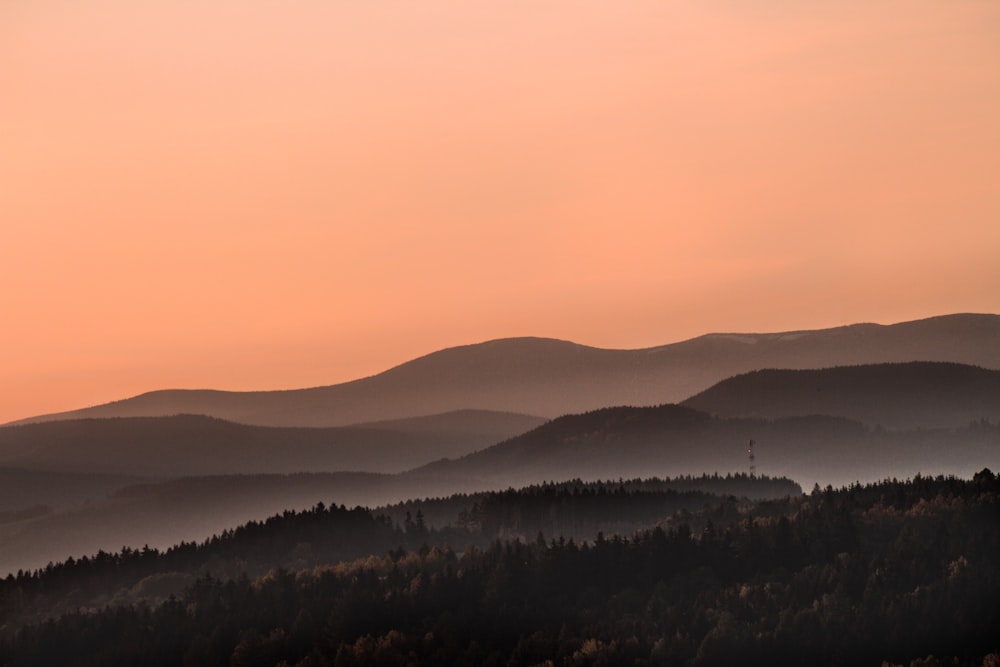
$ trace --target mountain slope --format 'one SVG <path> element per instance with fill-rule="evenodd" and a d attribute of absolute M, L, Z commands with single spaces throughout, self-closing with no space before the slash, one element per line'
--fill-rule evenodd
<path fill-rule="evenodd" d="M 290 521 L 289 511 L 308 509 L 320 502 L 334 510 L 337 506 L 378 505 L 376 498 L 413 499 L 413 489 L 400 479 L 387 476 L 337 473 L 323 474 L 228 476 L 182 479 L 128 488 L 105 502 L 77 510 L 28 519 L 15 526 L 0 525 L 0 589 L 7 572 L 44 567 L 45 563 L 105 551 L 116 552 L 123 546 L 165 548 L 183 541 L 200 541 L 249 521 L 280 514 L 276 521 Z M 461 546 L 478 543 L 482 547 L 500 535 L 510 536 L 514 531 L 531 540 L 542 529 L 549 535 L 593 540 L 599 530 L 627 535 L 638 529 L 651 527 L 681 508 L 695 512 L 709 499 L 733 495 L 752 499 L 775 498 L 801 494 L 801 487 L 789 480 L 744 477 L 729 479 L 712 477 L 587 485 L 568 483 L 555 488 L 436 496 L 380 507 L 372 513 L 390 518 L 391 524 L 378 523 L 392 534 L 392 525 L 407 526 L 406 514 L 423 513 L 427 527 L 440 528 L 459 523 L 462 514 L 478 517 L 472 533 L 459 533 Z M 303 535 L 271 533 L 251 551 L 228 552 L 236 560 L 234 576 L 247 569 L 249 561 L 256 561 L 259 574 L 284 563 L 259 560 L 266 553 L 296 554 L 307 559 L 320 540 L 337 551 L 359 541 L 360 535 L 338 534 L 328 526 L 310 539 Z M 218 576 L 222 553 L 203 561 Z M 411 533 L 412 546 L 416 549 L 430 537 Z M 586 488 L 590 493 L 602 489 L 613 493 L 577 495 Z M 400 542 L 382 545 L 376 553 L 398 546 Z M 3 619 L 0 611 L 0 636 L 3 632 Z M 653 503 L 634 501 L 642 496 Z M 0 590 L 0 610 L 5 600 Z"/>
<path fill-rule="evenodd" d="M 1000 467 L 1000 425 L 979 423 L 963 429 L 922 429 L 906 431 L 879 431 L 847 419 L 824 416 L 792 417 L 775 420 L 720 418 L 684 406 L 666 405 L 649 408 L 611 408 L 555 419 L 529 432 L 457 460 L 438 461 L 406 474 L 439 482 L 458 480 L 487 487 L 530 484 L 547 480 L 663 476 L 709 473 L 746 472 L 749 466 L 746 447 L 749 439 L 755 439 L 757 472 L 794 479 L 808 489 L 813 483 L 837 485 L 917 474 L 947 474 L 968 475 L 985 467 Z"/>
<path fill-rule="evenodd" d="M 0 465 L 40 470 L 139 475 L 162 478 L 186 475 L 323 471 L 399 472 L 440 458 L 460 456 L 530 429 L 545 420 L 524 415 L 466 412 L 424 417 L 418 420 L 328 428 L 263 427 L 238 424 L 200 415 L 73 420 L 0 427 Z"/>
<path fill-rule="evenodd" d="M 683 405 L 719 416 L 773 418 L 822 414 L 857 420 L 873 426 L 900 429 L 961 427 L 980 419 L 1000 422 L 1000 371 L 958 364 L 938 362 L 912 362 L 908 363 L 840 367 L 816 370 L 760 370 L 730 378 L 684 401 Z"/>
<path fill-rule="evenodd" d="M 0 524 L 0 571 L 6 572 L 24 568 L 44 566 L 47 561 L 92 554 L 100 549 L 117 550 L 126 544 L 140 549 L 145 544 L 161 547 L 187 540 L 200 540 L 229 527 L 284 511 L 305 509 L 320 501 L 327 502 L 377 504 L 387 497 L 391 501 L 402 500 L 410 495 L 398 495 L 393 477 L 361 473 L 325 473 L 286 475 L 238 475 L 186 478 L 128 487 L 91 506 Z"/>
<path fill-rule="evenodd" d="M 861 324 L 824 330 L 763 334 L 713 334 L 674 344 L 639 350 L 605 350 L 552 339 L 527 338 L 507 339 L 447 349 L 424 356 L 371 377 L 332 386 L 283 391 L 231 392 L 204 390 L 162 390 L 91 408 L 23 420 L 32 422 L 91 417 L 160 416 L 183 413 L 204 414 L 242 423 L 277 426 L 336 426 L 441 413 L 461 409 L 478 409 L 522 413 L 551 417 L 613 405 L 655 405 L 684 399 L 726 378 L 760 368 L 819 368 L 843 365 L 912 361 L 947 361 L 1000 369 L 1000 315 L 960 314 L 891 325 Z"/>
<path fill-rule="evenodd" d="M 917 474 L 953 474 L 967 477 L 984 468 L 1000 469 L 1000 426 L 984 424 L 957 430 L 877 431 L 848 420 L 829 417 L 811 417 L 770 420 L 717 418 L 682 406 L 668 405 L 651 408 L 614 408 L 558 418 L 520 436 L 456 460 L 442 460 L 402 474 L 331 473 L 280 475 L 235 475 L 187 478 L 130 486 L 93 505 L 0 523 L 0 566 L 15 568 L 55 558 L 129 546 L 162 545 L 204 537 L 223 528 L 290 509 L 303 509 L 317 503 L 376 506 L 410 499 L 505 489 L 543 482 L 580 478 L 585 480 L 737 473 L 747 473 L 746 441 L 755 438 L 757 474 L 794 479 L 803 488 L 909 477 Z"/>
<path fill-rule="evenodd" d="M 650 408 L 613 408 L 563 417 L 489 448 L 455 460 L 442 460 L 399 475 L 344 473 L 277 475 L 236 475 L 189 478 L 131 486 L 92 506 L 0 524 L 0 563 L 14 567 L 43 558 L 59 557 L 146 543 L 163 545 L 210 534 L 226 526 L 290 509 L 308 507 L 317 502 L 378 505 L 416 498 L 505 489 L 549 480 L 637 478 L 747 472 L 746 439 L 757 440 L 757 474 L 789 477 L 805 488 L 920 474 L 954 474 L 966 477 L 986 467 L 1000 470 L 1000 426 L 987 424 L 957 430 L 877 431 L 853 421 L 830 417 L 809 417 L 772 420 L 717 418 L 683 406 L 667 405 Z"/>

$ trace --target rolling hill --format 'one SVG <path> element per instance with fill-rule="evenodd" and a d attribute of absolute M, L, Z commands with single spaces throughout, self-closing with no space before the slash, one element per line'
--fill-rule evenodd
<path fill-rule="evenodd" d="M 727 379 L 684 401 L 683 405 L 716 415 L 729 417 L 780 418 L 796 416 L 823 415 L 841 417 L 891 429 L 950 428 L 966 426 L 976 420 L 1000 421 L 1000 371 L 958 364 L 938 362 L 911 362 L 907 363 L 842 367 L 814 370 L 759 370 Z"/>
<path fill-rule="evenodd" d="M 192 475 L 351 471 L 383 473 L 403 471 L 443 457 L 453 457 L 472 452 L 535 427 L 545 420 L 527 415 L 478 411 L 464 411 L 409 420 L 329 428 L 262 427 L 239 424 L 200 415 L 71 420 L 0 427 L 0 465 L 36 470 L 87 473 L 136 475 L 163 478 Z"/>
<path fill-rule="evenodd" d="M 532 414 L 550 418 L 615 405 L 645 406 L 681 401 L 733 375 L 763 368 L 800 369 L 889 362 L 946 361 L 1000 370 L 1000 315 L 957 314 L 891 325 L 861 324 L 822 330 L 763 334 L 710 334 L 679 343 L 638 350 L 609 350 L 542 338 L 505 339 L 441 350 L 398 366 L 374 376 L 332 386 L 282 391 L 234 392 L 207 390 L 162 390 L 90 408 L 30 418 L 20 423 L 71 419 L 201 414 L 252 425 L 328 427 L 473 409 Z"/>
<path fill-rule="evenodd" d="M 221 529 L 291 509 L 308 508 L 317 502 L 374 506 L 421 498 L 504 489 L 548 481 L 664 477 L 748 472 L 745 444 L 750 436 L 757 441 L 757 473 L 790 478 L 805 488 L 929 474 L 952 474 L 968 477 L 984 468 L 1000 469 L 1000 425 L 979 424 L 963 429 L 928 429 L 898 432 L 869 429 L 860 423 L 833 417 L 798 417 L 773 420 L 718 418 L 683 406 L 667 405 L 650 408 L 612 408 L 559 418 L 495 446 L 455 460 L 443 460 L 400 474 L 345 473 L 242 475 L 191 477 L 129 486 L 87 506 L 0 523 L 0 566 L 14 569 L 96 551 L 149 545 L 162 547 L 183 540 L 202 539 Z"/>
<path fill-rule="evenodd" d="M 145 545 L 163 547 L 183 541 L 200 540 L 245 522 L 289 510 L 306 509 L 319 501 L 376 505 L 386 498 L 391 502 L 407 499 L 411 488 L 389 476 L 364 473 L 208 476 L 129 486 L 91 505 L 0 524 L 0 570 L 5 573 L 22 568 L 42 567 L 47 562 L 94 553 L 99 550 L 114 551 L 125 545 L 140 548 Z"/>
<path fill-rule="evenodd" d="M 458 479 L 490 488 L 572 478 L 593 479 L 618 477 L 675 476 L 683 474 L 747 472 L 749 465 L 746 448 L 749 438 L 756 442 L 756 470 L 767 475 L 788 477 L 808 488 L 814 483 L 839 485 L 918 474 L 944 474 L 969 475 L 985 467 L 1000 467 L 1000 424 L 978 423 L 959 429 L 922 429 L 885 432 L 845 418 L 818 415 L 777 419 L 721 418 L 679 404 L 637 408 L 630 407 L 610 408 L 558 418 L 522 435 L 458 459 L 435 462 L 406 474 L 439 482 Z"/>
<path fill-rule="evenodd" d="M 319 474 L 224 476 L 189 478 L 133 486 L 122 490 L 105 501 L 77 509 L 24 519 L 16 523 L 0 524 L 0 580 L 12 570 L 42 567 L 48 562 L 104 551 L 115 551 L 124 546 L 165 548 L 182 541 L 198 541 L 251 520 L 310 508 L 316 504 L 379 507 L 377 513 L 392 517 L 395 522 L 403 526 L 405 511 L 423 509 L 431 525 L 455 524 L 461 509 L 471 510 L 474 501 L 490 494 L 486 492 L 456 495 L 432 492 L 423 480 L 398 476 L 347 473 Z M 680 493 L 721 494 L 741 492 L 752 498 L 773 498 L 801 492 L 800 488 L 790 480 L 744 479 L 725 480 L 708 478 L 629 486 L 634 490 L 676 487 Z M 608 515 L 607 522 L 627 524 L 633 517 Z M 529 520 L 526 512 L 508 517 L 510 521 Z M 649 526 L 666 517 L 668 512 L 650 517 Z M 290 552 L 296 544 L 271 545 Z M 412 498 L 421 499 L 416 502 L 386 507 Z"/>

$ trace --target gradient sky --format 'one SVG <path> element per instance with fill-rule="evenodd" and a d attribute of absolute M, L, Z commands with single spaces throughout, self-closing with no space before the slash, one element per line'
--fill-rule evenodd
<path fill-rule="evenodd" d="M 990 0 L 443 1 L 355 0 L 4 0 L 0 9 L 0 421 L 80 407 L 163 387 L 284 388 L 328 384 L 367 375 L 442 347 L 516 335 L 550 336 L 605 347 L 640 347 L 673 342 L 711 331 L 771 331 L 832 326 L 860 321 L 892 322 L 952 312 L 1000 312 L 1000 3 Z"/>

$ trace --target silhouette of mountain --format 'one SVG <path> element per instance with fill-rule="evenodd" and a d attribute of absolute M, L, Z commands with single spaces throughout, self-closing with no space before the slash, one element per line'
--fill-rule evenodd
<path fill-rule="evenodd" d="M 802 488 L 788 479 L 705 477 L 582 484 L 573 482 L 528 490 L 419 497 L 405 481 L 388 476 L 338 473 L 322 474 L 227 476 L 182 479 L 128 487 L 105 502 L 74 511 L 26 518 L 18 526 L 0 526 L 0 580 L 10 571 L 43 567 L 49 562 L 120 549 L 124 544 L 139 549 L 146 545 L 162 549 L 181 542 L 199 542 L 249 521 L 277 515 L 277 521 L 289 519 L 289 512 L 306 510 L 320 502 L 333 508 L 339 505 L 376 507 L 379 498 L 390 498 L 389 503 L 417 496 L 418 500 L 378 507 L 371 514 L 389 517 L 389 534 L 394 525 L 407 526 L 405 514 L 421 512 L 429 529 L 457 525 L 462 516 L 474 516 L 475 528 L 467 521 L 462 522 L 475 532 L 460 534 L 462 546 L 478 541 L 482 547 L 500 535 L 520 534 L 530 540 L 542 529 L 549 535 L 594 539 L 598 531 L 632 533 L 635 529 L 652 527 L 678 509 L 698 510 L 707 499 L 731 496 L 764 499 L 801 494 Z M 271 531 L 255 548 L 228 554 L 243 563 L 263 557 L 269 552 L 291 555 L 300 550 L 301 537 Z M 347 548 L 358 536 L 330 534 L 328 527 L 322 540 Z M 429 536 L 411 533 L 408 542 L 417 549 Z M 645 496 L 654 504 L 628 502 L 625 491 L 634 498 Z M 261 573 L 285 563 L 263 560 Z M 208 564 L 219 575 L 220 560 Z M 399 545 L 386 543 L 380 552 Z M 597 495 L 598 489 L 614 492 Z"/>
<path fill-rule="evenodd" d="M 762 334 L 710 334 L 679 343 L 638 350 L 600 349 L 557 340 L 534 338 L 505 339 L 447 349 L 424 356 L 371 377 L 331 386 L 284 391 L 232 392 L 208 390 L 164 390 L 85 409 L 31 418 L 22 422 L 102 417 L 167 416 L 181 413 L 204 414 L 240 423 L 274 426 L 341 426 L 355 423 L 414 417 L 463 409 L 495 410 L 552 417 L 614 405 L 655 405 L 685 399 L 732 375 L 763 368 L 814 368 L 886 362 L 947 361 L 1000 369 L 1000 315 L 956 314 L 892 325 L 860 324 L 823 330 Z"/>
<path fill-rule="evenodd" d="M 140 548 L 145 544 L 162 547 L 188 540 L 199 540 L 252 519 L 258 519 L 287 510 L 304 510 L 319 501 L 376 505 L 384 499 L 394 502 L 409 497 L 409 486 L 398 484 L 392 476 L 363 473 L 303 474 L 291 475 L 241 475 L 193 477 L 126 487 L 100 502 L 88 506 L 0 523 L 0 577 L 19 568 L 42 567 L 47 562 L 94 553 L 99 550 L 118 550 L 124 545 Z"/>
<path fill-rule="evenodd" d="M 824 414 L 895 429 L 964 427 L 975 420 L 1000 421 L 1000 372 L 966 365 L 938 362 L 912 362 L 908 363 L 840 367 L 817 370 L 759 370 L 727 379 L 684 401 L 683 405 L 716 415 L 734 417 L 775 418 Z"/>
<path fill-rule="evenodd" d="M 545 421 L 539 418 L 518 414 L 466 411 L 399 421 L 332 428 L 259 427 L 233 423 L 200 415 L 71 420 L 0 427 L 0 465 L 41 470 L 138 475 L 162 478 L 191 475 L 343 471 L 398 472 L 444 457 L 453 457 L 472 452 L 527 430 Z"/>
<path fill-rule="evenodd" d="M 661 476 L 749 471 L 747 444 L 750 439 L 756 440 L 756 469 L 762 473 L 794 479 L 807 488 L 814 483 L 839 485 L 921 473 L 968 475 L 981 468 L 1000 466 L 1000 425 L 980 422 L 961 429 L 923 429 L 903 431 L 874 430 L 857 421 L 822 415 L 776 419 L 722 418 L 676 404 L 647 408 L 619 407 L 560 417 L 522 435 L 455 460 L 438 461 L 406 474 L 442 483 L 458 479 L 487 488 L 509 485 L 515 486 L 578 477 L 584 479 Z"/>
<path fill-rule="evenodd" d="M 1000 425 L 981 423 L 955 430 L 880 431 L 846 419 L 818 416 L 773 420 L 718 418 L 683 406 L 667 405 L 650 408 L 612 408 L 558 418 L 522 435 L 456 460 L 443 460 L 400 474 L 338 473 L 193 477 L 131 486 L 114 493 L 110 499 L 90 506 L 0 523 L 0 563 L 13 568 L 100 550 L 147 544 L 163 547 L 184 540 L 200 539 L 226 527 L 291 509 L 304 509 L 318 502 L 374 506 L 421 498 L 504 489 L 548 481 L 662 477 L 749 472 L 745 446 L 749 437 L 757 440 L 757 473 L 796 480 L 803 488 L 913 476 L 917 473 L 968 476 L 983 468 L 1000 469 Z"/>

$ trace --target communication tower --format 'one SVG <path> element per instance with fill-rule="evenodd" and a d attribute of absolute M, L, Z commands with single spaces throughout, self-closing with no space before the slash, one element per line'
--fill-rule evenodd
<path fill-rule="evenodd" d="M 756 470 L 755 461 L 755 442 L 753 439 L 749 439 L 747 446 L 747 452 L 749 463 L 749 473 L 752 478 L 755 474 Z"/>

